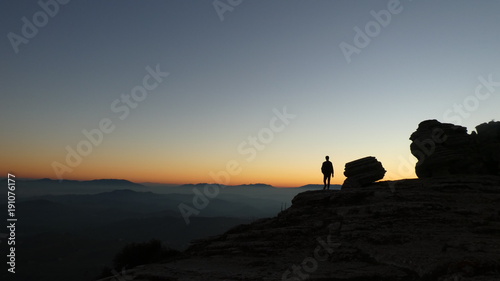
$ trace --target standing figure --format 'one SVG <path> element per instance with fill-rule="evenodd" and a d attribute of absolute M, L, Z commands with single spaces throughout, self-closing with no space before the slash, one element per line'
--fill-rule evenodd
<path fill-rule="evenodd" d="M 326 161 L 324 161 L 322 165 L 321 170 L 323 174 L 324 178 L 323 177 L 324 186 L 323 190 L 328 189 L 329 190 L 331 177 L 335 176 L 334 175 L 334 171 L 332 162 L 329 161 L 329 156 L 327 156 L 325 157 Z"/>

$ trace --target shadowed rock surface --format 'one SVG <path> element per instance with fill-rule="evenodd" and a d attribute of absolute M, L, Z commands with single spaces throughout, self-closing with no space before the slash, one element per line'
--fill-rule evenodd
<path fill-rule="evenodd" d="M 344 175 L 347 177 L 343 184 L 343 187 L 348 188 L 366 186 L 373 183 L 378 180 L 383 179 L 386 172 L 381 163 L 373 156 L 362 158 L 357 160 L 346 163 L 345 166 Z"/>
<path fill-rule="evenodd" d="M 476 126 L 476 130 L 477 134 L 472 134 L 475 140 L 479 147 L 479 152 L 481 156 L 483 163 L 483 171 L 485 174 L 500 175 L 500 122 L 488 122 Z"/>
<path fill-rule="evenodd" d="M 436 120 L 427 120 L 420 123 L 417 129 L 410 137 L 412 141 L 410 148 L 412 153 L 418 160 L 416 167 L 416 173 L 419 178 L 440 177 L 454 175 L 500 175 L 500 122 L 494 122 L 484 123 L 476 127 L 476 131 L 469 135 L 466 128 L 461 126 L 445 123 L 441 123 Z"/>
<path fill-rule="evenodd" d="M 500 272 L 500 177 L 488 176 L 463 177 L 405 180 L 394 182 L 379 182 L 366 187 L 340 190 L 308 191 L 298 194 L 293 200 L 293 205 L 275 217 L 256 221 L 250 224 L 238 226 L 219 236 L 195 241 L 185 253 L 185 258 L 170 262 L 140 266 L 123 273 L 127 280 L 216 280 L 337 280 L 354 281 L 369 280 L 392 281 L 474 281 L 499 280 Z"/>

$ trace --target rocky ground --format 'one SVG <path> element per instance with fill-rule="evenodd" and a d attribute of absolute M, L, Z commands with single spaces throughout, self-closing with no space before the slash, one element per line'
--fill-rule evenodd
<path fill-rule="evenodd" d="M 366 187 L 345 189 L 338 191 L 306 191 L 295 196 L 291 207 L 273 218 L 259 220 L 251 224 L 238 226 L 219 236 L 195 241 L 180 260 L 140 266 L 115 276 L 113 280 L 194 280 L 334 280 L 357 281 L 366 280 L 395 281 L 431 280 L 446 281 L 475 281 L 500 280 L 500 177 L 488 176 L 456 177 L 450 178 L 419 179 L 376 183 Z"/>

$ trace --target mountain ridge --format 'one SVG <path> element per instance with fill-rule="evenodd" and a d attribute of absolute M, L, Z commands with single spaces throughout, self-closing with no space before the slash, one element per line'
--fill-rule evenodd
<path fill-rule="evenodd" d="M 142 186 L 142 184 L 136 183 L 128 180 L 122 179 L 104 179 L 82 180 L 58 180 L 47 178 L 41 178 L 43 179 L 19 180 L 20 181 L 29 181 L 33 183 L 53 183 L 60 184 L 64 183 L 77 184 L 95 184 L 114 185 L 118 185 L 122 186 L 125 185 Z"/>

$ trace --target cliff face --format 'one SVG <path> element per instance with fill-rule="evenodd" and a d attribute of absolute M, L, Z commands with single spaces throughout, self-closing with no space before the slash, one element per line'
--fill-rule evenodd
<path fill-rule="evenodd" d="M 240 225 L 219 236 L 197 241 L 186 251 L 185 258 L 173 262 L 142 266 L 126 272 L 126 280 L 345 280 L 355 281 L 364 280 L 398 281 L 427 280 L 469 281 L 500 280 L 500 177 L 488 176 L 464 177 L 405 180 L 394 182 L 381 182 L 365 187 L 335 191 L 306 191 L 296 196 L 291 207 L 273 218 L 263 219 L 247 225 Z"/>

